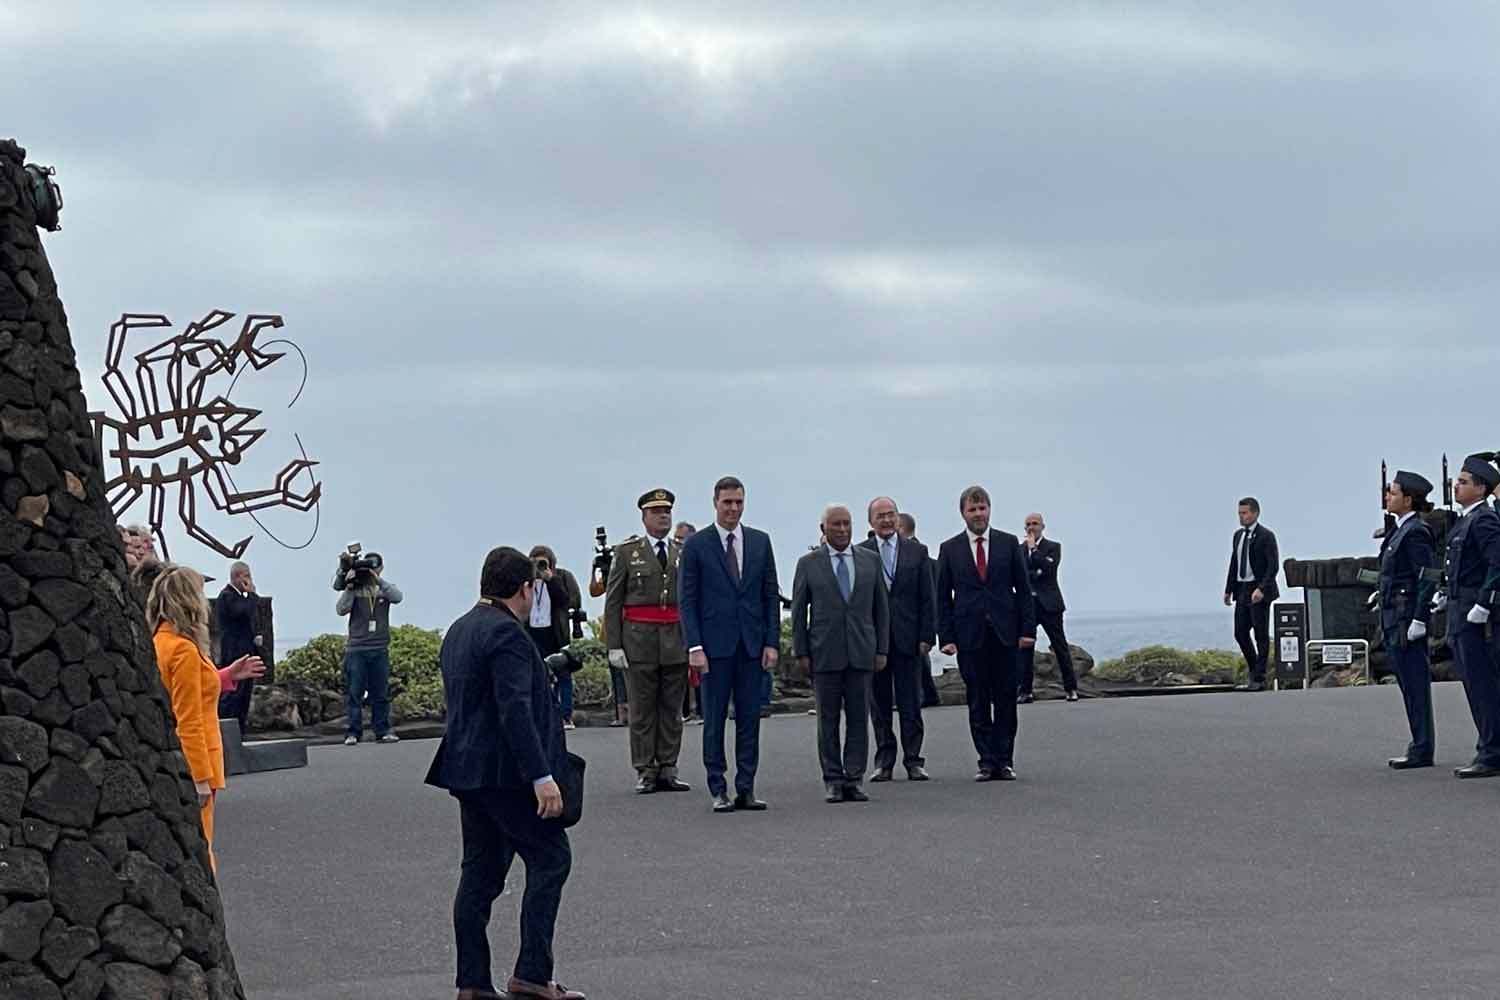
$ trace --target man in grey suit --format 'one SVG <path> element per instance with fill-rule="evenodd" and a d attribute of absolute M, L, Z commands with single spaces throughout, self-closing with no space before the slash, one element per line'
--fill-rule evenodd
<path fill-rule="evenodd" d="M 852 518 L 848 507 L 834 504 L 825 510 L 822 521 L 825 543 L 799 559 L 793 585 L 792 614 L 794 650 L 801 664 L 812 675 L 818 714 L 818 749 L 828 803 L 869 800 L 861 786 L 869 757 L 871 681 L 874 672 L 885 669 L 889 637 L 889 607 L 880 558 L 875 552 L 852 546 Z M 839 713 L 845 716 L 846 728 L 841 748 Z"/>

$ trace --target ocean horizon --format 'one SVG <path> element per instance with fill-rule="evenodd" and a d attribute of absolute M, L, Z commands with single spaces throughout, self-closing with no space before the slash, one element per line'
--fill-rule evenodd
<path fill-rule="evenodd" d="M 1237 650 L 1233 635 L 1233 610 L 1226 607 L 1214 610 L 1167 612 L 1082 612 L 1066 614 L 1064 624 L 1070 644 L 1085 649 L 1097 662 L 1118 657 L 1129 651 L 1152 645 L 1166 645 L 1188 650 L 1209 649 Z M 309 637 L 277 638 L 275 643 L 277 660 L 281 660 L 293 649 L 309 641 Z M 1038 633 L 1038 650 L 1047 650 L 1049 646 L 1044 633 Z M 934 658 L 947 662 L 946 656 Z M 943 665 L 935 662 L 935 669 Z"/>

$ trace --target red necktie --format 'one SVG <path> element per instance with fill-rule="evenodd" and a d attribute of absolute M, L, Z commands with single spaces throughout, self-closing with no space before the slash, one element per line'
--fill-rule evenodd
<path fill-rule="evenodd" d="M 984 547 L 984 538 L 976 538 L 976 568 L 981 582 L 987 582 L 987 562 Z"/>

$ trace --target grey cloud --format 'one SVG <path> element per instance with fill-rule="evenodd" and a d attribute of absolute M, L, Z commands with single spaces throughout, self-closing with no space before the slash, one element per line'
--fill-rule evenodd
<path fill-rule="evenodd" d="M 491 543 L 548 541 L 581 568 L 594 523 L 629 531 L 639 490 L 663 480 L 683 497 L 679 514 L 705 522 L 711 480 L 734 471 L 750 482 L 750 518 L 775 532 L 785 565 L 812 539 L 822 502 L 893 493 L 933 541 L 956 529 L 955 493 L 972 480 L 991 484 L 1007 527 L 1038 506 L 1070 551 L 1064 583 L 1076 608 L 1187 607 L 1214 598 L 1237 496 L 1259 493 L 1289 555 L 1367 551 L 1375 506 L 1370 475 L 1382 454 L 1436 475 L 1437 454 L 1500 444 L 1459 428 L 1483 415 L 1482 396 L 1443 395 L 1445 364 L 1493 369 L 1495 135 L 1487 128 L 1497 14 L 1488 6 L 1059 4 L 1016 15 L 985 4 L 764 5 L 738 9 L 686 4 L 546 8 L 459 3 L 421 9 L 395 3 L 154 5 L 149 15 L 83 5 L 0 6 L 15 51 L 4 117 L 37 160 L 59 164 L 68 200 L 64 232 L 47 240 L 83 357 L 98 358 L 108 324 L 122 310 L 163 309 L 180 322 L 210 307 L 283 312 L 313 366 L 307 397 L 286 413 L 284 375 L 263 380 L 270 464 L 302 433 L 328 485 L 318 553 L 253 546 L 258 578 L 277 591 L 288 637 L 333 627 L 324 557 L 354 535 L 386 553 L 412 619 L 439 625 L 469 598 L 480 552 Z M 1418 426 L 1394 400 L 1444 413 L 1442 425 Z"/>

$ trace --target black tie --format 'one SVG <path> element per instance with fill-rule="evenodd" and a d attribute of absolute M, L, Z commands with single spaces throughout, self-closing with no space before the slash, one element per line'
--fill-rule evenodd
<path fill-rule="evenodd" d="M 1250 529 L 1246 529 L 1242 543 L 1241 554 L 1240 576 L 1243 578 L 1250 575 L 1249 562 L 1249 550 L 1252 537 L 1252 533 Z"/>
<path fill-rule="evenodd" d="M 656 554 L 662 570 L 666 570 L 668 562 L 665 540 L 658 540 L 656 544 Z"/>

